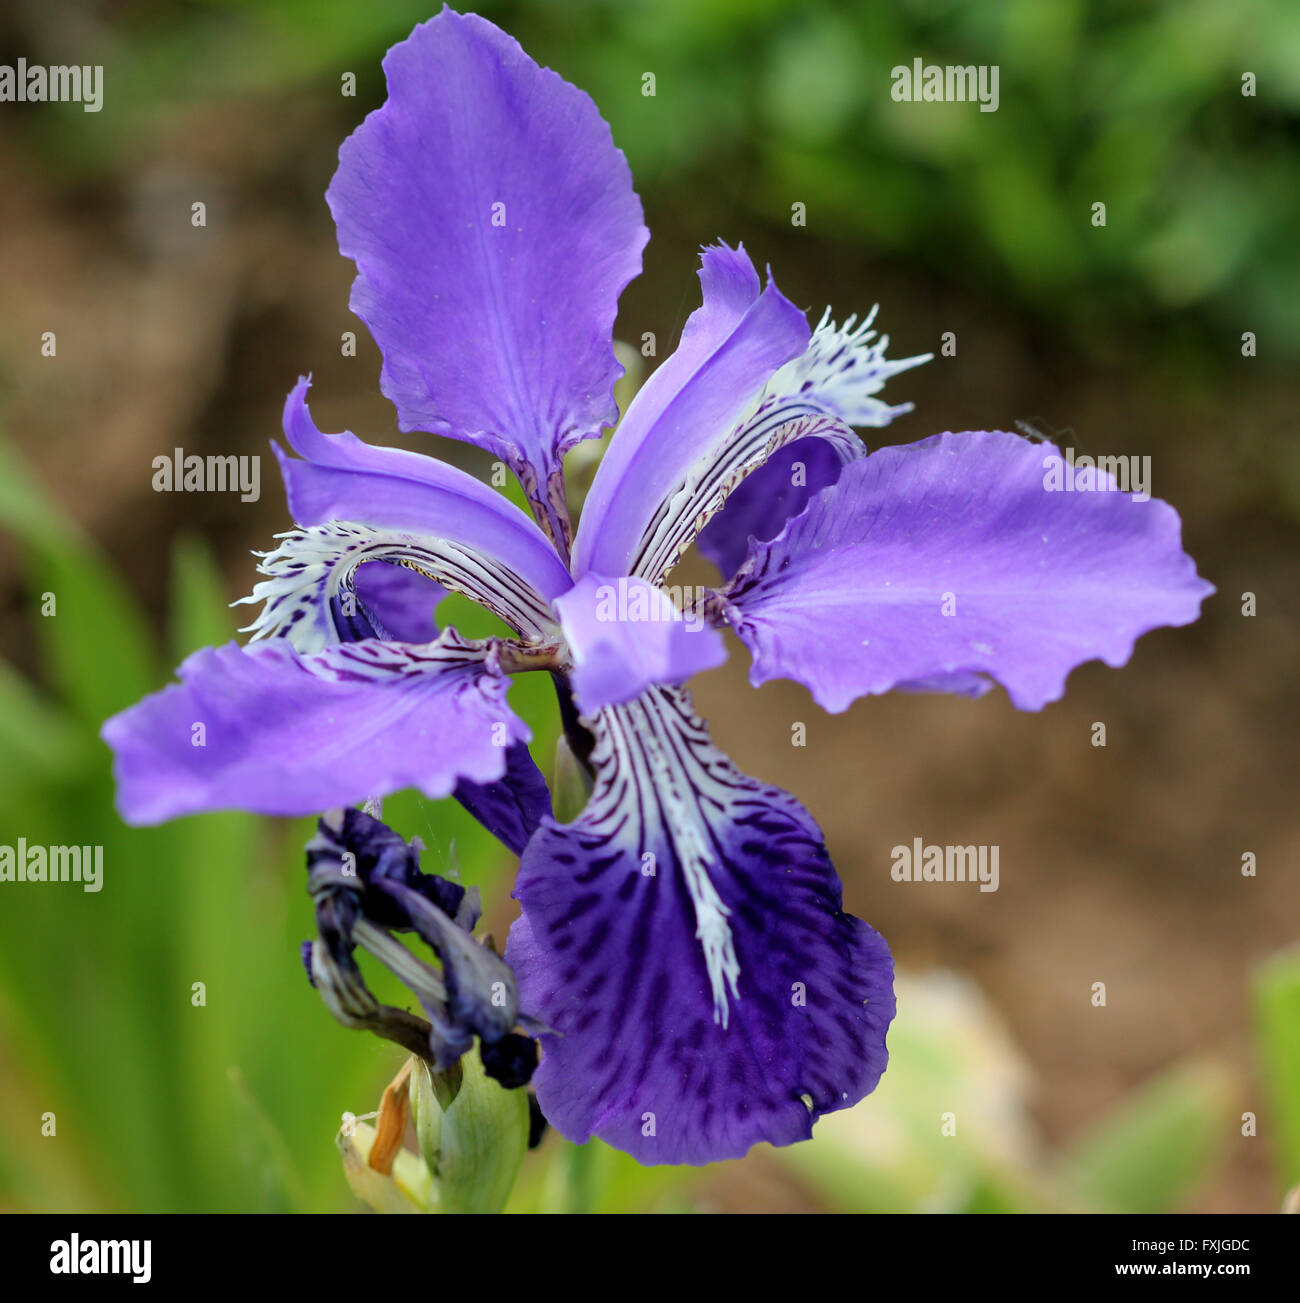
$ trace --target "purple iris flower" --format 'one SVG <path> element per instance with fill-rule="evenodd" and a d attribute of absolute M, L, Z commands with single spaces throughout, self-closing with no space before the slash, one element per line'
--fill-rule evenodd
<path fill-rule="evenodd" d="M 523 908 L 506 947 L 523 1005 L 548 1026 L 534 1083 L 546 1118 L 575 1142 L 597 1135 L 648 1163 L 702 1163 L 807 1138 L 818 1115 L 854 1104 L 877 1085 L 894 1007 L 891 957 L 881 936 L 842 909 L 842 891 L 816 822 L 793 797 L 743 774 L 712 744 L 681 683 L 724 659 L 727 626 L 753 654 L 752 682 L 792 677 L 830 712 L 895 687 L 978 695 L 998 681 L 1023 710 L 1059 699 L 1069 670 L 1090 658 L 1121 666 L 1144 631 L 1194 621 L 1209 587 L 1182 550 L 1176 511 L 1128 492 L 1050 492 L 1056 449 L 1003 432 L 950 433 L 868 455 L 852 426 L 883 426 L 902 410 L 876 397 L 889 376 L 926 359 L 888 360 L 870 322 L 812 326 L 739 247 L 703 250 L 702 305 L 621 418 L 572 533 L 561 471 L 566 450 L 615 421 L 613 327 L 619 294 L 638 270 L 647 233 L 627 165 L 593 103 L 485 20 L 444 10 L 387 54 L 388 101 L 346 141 L 328 196 L 342 250 L 359 268 L 351 301 L 383 351 L 382 385 L 405 429 L 457 437 L 491 451 L 520 477 L 534 518 L 467 473 L 427 457 L 316 430 L 301 380 L 285 403 L 282 467 L 296 530 L 263 560 L 253 641 L 196 653 L 172 686 L 107 722 L 124 817 L 139 823 L 228 806 L 286 815 L 320 812 L 413 785 L 431 797 L 458 796 L 522 856 L 515 894 Z M 567 733 L 594 786 L 575 822 L 558 824 L 507 693 L 511 675 L 536 669 L 554 676 Z M 469 595 L 503 618 L 517 636 L 473 641 L 434 628 L 433 605 L 447 589 Z M 686 602 L 667 578 L 692 545 L 720 567 L 720 585 Z"/>

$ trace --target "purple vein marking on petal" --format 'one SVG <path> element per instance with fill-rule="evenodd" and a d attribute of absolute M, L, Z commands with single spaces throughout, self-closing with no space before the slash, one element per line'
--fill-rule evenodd
<path fill-rule="evenodd" d="M 842 911 L 840 886 L 815 823 L 792 796 L 742 775 L 712 745 L 683 692 L 663 688 L 603 714 L 598 725 L 596 790 L 579 819 L 566 827 L 544 822 L 525 852 L 516 891 L 524 913 L 511 932 L 506 958 L 519 976 L 521 998 L 556 1030 L 542 1038 L 543 1061 L 535 1080 L 541 1105 L 555 1127 L 579 1144 L 594 1133 L 645 1163 L 704 1163 L 742 1155 L 759 1140 L 783 1145 L 807 1138 L 817 1115 L 854 1104 L 874 1087 L 886 1063 L 885 1034 L 894 1009 L 889 951 L 877 933 Z M 700 933 L 700 917 L 682 860 L 679 831 L 688 820 L 704 828 L 709 881 L 725 910 L 737 975 L 734 994 L 726 971 L 716 967 L 728 1008 L 724 1026 Z"/>

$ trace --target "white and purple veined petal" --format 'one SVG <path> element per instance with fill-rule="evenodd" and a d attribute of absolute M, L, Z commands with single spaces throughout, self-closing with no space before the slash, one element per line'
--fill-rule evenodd
<path fill-rule="evenodd" d="M 805 316 L 770 281 L 764 289 L 746 251 L 719 245 L 703 250 L 700 274 L 704 301 L 686 322 L 678 349 L 655 370 L 633 399 L 611 440 L 585 500 L 573 553 L 573 574 L 632 575 L 647 532 L 666 501 L 702 459 L 735 428 L 773 373 L 805 350 L 811 336 Z"/>
<path fill-rule="evenodd" d="M 393 530 L 380 531 L 342 521 L 287 533 L 276 552 L 264 554 L 259 569 L 268 577 L 238 604 L 264 602 L 263 610 L 249 627 L 253 643 L 269 638 L 282 638 L 300 652 L 312 653 L 332 645 L 375 639 L 391 642 L 430 643 L 438 636 L 433 612 L 447 590 L 428 577 L 438 572 L 465 591 L 481 593 L 483 604 L 521 628 L 534 628 L 534 613 L 515 599 L 519 584 L 496 587 L 472 557 L 437 540 Z M 462 777 L 451 794 L 516 855 L 551 809 L 549 790 L 524 741 L 508 746 L 504 773 L 486 784 Z"/>
<path fill-rule="evenodd" d="M 517 625 L 533 628 L 533 614 L 512 597 L 518 585 L 497 588 L 487 581 L 483 569 L 437 541 L 398 531 L 380 531 L 340 521 L 285 533 L 279 548 L 264 555 L 259 568 L 267 577 L 240 604 L 264 602 L 263 610 L 244 631 L 253 633 L 249 644 L 280 637 L 300 652 L 312 653 L 333 645 L 375 639 L 391 642 L 429 643 L 437 637 L 434 612 L 447 590 L 429 577 L 431 571 L 441 573 L 465 591 L 483 592 L 483 604 Z M 517 855 L 551 808 L 549 789 L 525 742 L 515 742 L 507 748 L 504 773 L 486 784 L 460 778 L 451 794 L 489 831 Z"/>
<path fill-rule="evenodd" d="M 285 435 L 302 460 L 286 456 L 276 447 L 291 513 L 300 526 L 336 529 L 341 521 L 360 531 L 368 531 L 376 549 L 369 557 L 410 565 L 445 588 L 462 592 L 490 608 L 525 637 L 540 639 L 552 635 L 556 626 L 549 603 L 572 585 L 569 572 L 537 525 L 497 491 L 454 466 L 417 453 L 367 445 L 350 433 L 324 434 L 316 428 L 305 399 L 311 381 L 303 377 L 287 397 L 283 416 Z M 295 563 L 295 557 L 279 557 L 284 565 Z"/>
<path fill-rule="evenodd" d="M 496 642 L 468 643 L 449 629 L 434 643 L 418 646 L 369 640 L 302 654 L 280 637 L 242 648 L 235 644 L 195 652 L 177 670 L 180 681 L 108 720 L 101 734 L 114 751 L 119 810 L 129 823 L 148 824 L 198 812 L 235 809 L 278 815 L 305 815 L 413 786 L 433 798 L 450 795 L 460 780 L 491 784 L 504 774 L 511 744 L 529 741 L 529 728 L 508 708 L 501 656 L 510 649 Z"/>
<path fill-rule="evenodd" d="M 778 528 L 784 506 L 797 513 L 806 502 L 806 489 L 788 499 L 782 492 L 781 478 L 791 466 L 784 454 L 794 454 L 805 468 L 810 462 L 827 484 L 837 478 L 844 465 L 866 454 L 859 437 L 837 417 L 805 409 L 795 414 L 788 409 L 761 412 L 741 423 L 729 436 L 696 461 L 682 479 L 664 497 L 648 522 L 634 557 L 632 573 L 660 584 L 693 544 L 702 540 L 721 513 L 727 514 L 735 494 L 744 494 L 751 482 L 760 481 L 758 493 L 770 491 L 772 496 L 764 503 L 753 493 L 743 500 L 752 504 L 767 528 Z M 734 522 L 746 531 L 746 548 L 752 523 L 743 506 Z M 718 554 L 706 551 L 711 560 Z"/>
<path fill-rule="evenodd" d="M 910 446 L 884 448 L 850 466 L 771 542 L 755 542 L 739 572 L 718 595 L 727 620 L 753 653 L 752 683 L 786 676 L 806 685 L 823 708 L 837 713 L 860 696 L 902 687 L 978 694 L 981 679 L 997 680 L 1020 709 L 1036 710 L 1061 697 L 1070 670 L 1094 658 L 1116 667 L 1128 662 L 1137 637 L 1160 626 L 1184 626 L 1198 618 L 1202 601 L 1214 591 L 1182 549 L 1180 518 L 1169 504 L 1120 491 L 1108 475 L 1099 491 L 1053 492 L 1050 463 L 1062 461 L 1056 448 L 1003 432 L 944 433 Z"/>
<path fill-rule="evenodd" d="M 770 538 L 847 464 L 866 453 L 850 426 L 884 426 L 911 404 L 888 405 L 876 396 L 891 376 L 929 360 L 929 355 L 890 360 L 885 355 L 889 340 L 873 331 L 874 309 L 861 324 L 850 318 L 841 328 L 826 313 L 811 336 L 805 319 L 770 283 L 764 292 L 745 250 L 722 245 L 704 250 L 701 272 L 704 302 L 688 321 L 678 348 L 651 376 L 630 406 L 612 441 L 588 494 L 574 554 L 574 573 L 631 574 L 658 584 L 694 542 L 729 575 L 741 561 L 750 533 Z"/>
<path fill-rule="evenodd" d="M 827 307 L 805 352 L 782 367 L 766 386 L 752 413 L 728 442 L 738 445 L 755 442 L 756 432 L 771 431 L 766 458 L 730 488 L 721 511 L 710 515 L 695 541 L 702 555 L 715 563 L 725 579 L 734 573 L 746 556 L 749 538 L 770 539 L 822 489 L 835 482 L 845 465 L 866 455 L 866 449 L 856 437 L 842 438 L 843 426 L 881 428 L 912 409 L 913 403 L 888 404 L 878 396 L 889 378 L 931 360 L 931 353 L 893 360 L 886 356 L 890 338 L 874 331 L 875 307 L 859 323 L 853 315 L 838 326 Z M 818 427 L 814 417 L 833 418 Z M 825 431 L 841 431 L 840 438 Z"/>
<path fill-rule="evenodd" d="M 595 788 L 583 813 L 569 826 L 546 821 L 524 852 L 515 893 L 524 911 L 511 932 L 505 957 L 519 978 L 522 1001 L 555 1030 L 542 1036 L 543 1059 L 533 1080 L 545 1115 L 568 1138 L 581 1143 L 594 1134 L 646 1163 L 704 1163 L 740 1156 L 760 1140 L 783 1146 L 808 1137 L 818 1115 L 854 1104 L 873 1089 L 887 1063 L 885 1035 L 894 1013 L 892 962 L 885 941 L 866 924 L 842 911 L 841 888 L 814 820 L 792 796 L 741 774 L 714 746 L 680 689 L 658 688 L 593 720 Z"/>
<path fill-rule="evenodd" d="M 801 513 L 818 492 L 836 482 L 846 465 L 866 455 L 866 448 L 852 432 L 837 443 L 821 437 L 799 438 L 774 449 L 759 467 L 732 488 L 719 510 L 706 519 L 694 542 L 702 556 L 714 563 L 724 580 L 733 576 L 745 559 L 751 538 L 768 539 L 779 533 L 787 521 Z"/>
<path fill-rule="evenodd" d="M 482 18 L 445 9 L 391 49 L 384 60 L 389 98 L 346 141 L 326 197 L 337 224 L 340 251 L 358 265 L 351 307 L 368 325 L 384 357 L 380 388 L 397 405 L 400 427 L 469 440 L 500 456 L 521 478 L 536 516 L 566 555 L 569 541 L 560 465 L 566 449 L 616 419 L 612 388 L 622 371 L 612 349 L 612 329 L 621 290 L 639 273 L 647 233 L 627 163 L 595 105 L 585 93 L 533 62 L 513 39 Z"/>
<path fill-rule="evenodd" d="M 439 548 L 417 535 L 377 530 L 343 521 L 278 534 L 279 547 L 261 554 L 258 569 L 266 577 L 234 605 L 262 604 L 262 611 L 241 632 L 250 632 L 252 641 L 282 636 L 301 652 L 314 652 L 339 642 L 351 642 L 374 637 L 403 642 L 428 642 L 436 638 L 435 609 L 448 590 L 433 580 L 428 570 L 448 568 Z"/>

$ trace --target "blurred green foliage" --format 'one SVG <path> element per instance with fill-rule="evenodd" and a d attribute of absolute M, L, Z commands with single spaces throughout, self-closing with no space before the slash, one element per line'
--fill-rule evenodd
<path fill-rule="evenodd" d="M 564 0 L 546 4 L 488 0 L 472 7 L 507 28 L 532 54 L 590 92 L 611 124 L 653 211 L 691 211 L 701 242 L 738 233 L 716 228 L 720 202 L 788 230 L 792 202 L 808 205 L 808 236 L 901 256 L 986 299 L 1038 313 L 1102 356 L 1122 348 L 1126 329 L 1178 321 L 1181 333 L 1220 352 L 1247 329 L 1261 337 L 1260 362 L 1292 359 L 1300 348 L 1293 303 L 1300 278 L 1300 9 L 1290 0 L 895 0 Z M 321 95 L 337 109 L 343 129 L 382 99 L 381 53 L 437 7 L 426 0 L 359 6 L 351 0 L 201 0 L 183 5 L 137 0 L 103 40 L 115 109 L 91 123 L 51 114 L 39 123 L 49 155 L 82 172 L 111 169 L 173 123 L 177 107 L 225 96 Z M 891 69 L 919 57 L 930 64 L 997 65 L 1001 105 L 989 114 L 970 104 L 899 104 L 890 99 Z M 357 99 L 338 95 L 344 71 L 357 77 Z M 1108 207 L 1105 229 L 1090 224 L 1096 202 Z M 646 73 L 655 75 L 655 95 L 644 95 Z"/>
<path fill-rule="evenodd" d="M 1285 1188 L 1300 1188 L 1300 948 L 1273 957 L 1258 973 L 1254 985 L 1255 1033 L 1260 1049 L 1261 1068 L 1272 1129 L 1278 1136 L 1275 1157 Z"/>

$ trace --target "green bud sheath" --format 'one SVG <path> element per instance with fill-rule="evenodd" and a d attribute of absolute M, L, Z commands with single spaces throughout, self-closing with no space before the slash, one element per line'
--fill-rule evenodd
<path fill-rule="evenodd" d="M 446 1213 L 496 1213 L 502 1210 L 515 1184 L 527 1146 L 530 1123 L 526 1091 L 505 1089 L 486 1075 L 476 1051 L 461 1060 L 459 1090 L 447 1077 L 435 1078 L 422 1063 L 417 1063 L 411 1079 L 411 1094 L 417 1134 L 425 1162 L 435 1178 L 430 1210 Z"/>
<path fill-rule="evenodd" d="M 561 736 L 557 744 L 551 787 L 554 816 L 558 823 L 569 823 L 576 819 L 585 807 L 592 789 L 593 781 L 590 775 L 581 765 L 565 737 Z"/>

